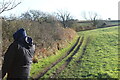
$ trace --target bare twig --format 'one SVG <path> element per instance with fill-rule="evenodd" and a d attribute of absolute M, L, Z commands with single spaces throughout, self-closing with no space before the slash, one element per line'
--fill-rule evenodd
<path fill-rule="evenodd" d="M 16 5 L 15 2 L 16 0 L 9 1 L 11 0 L 8 1 L 10 2 L 5 2 L 5 0 L 3 0 L 3 1 L 0 5 L 1 6 L 0 10 L 0 14 L 4 12 L 4 11 L 8 11 L 13 9 L 18 6 L 21 2 L 18 2 Z"/>

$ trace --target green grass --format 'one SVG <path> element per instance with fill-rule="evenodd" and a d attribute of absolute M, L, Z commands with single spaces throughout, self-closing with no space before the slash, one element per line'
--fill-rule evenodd
<path fill-rule="evenodd" d="M 60 62 L 52 68 L 50 68 L 52 69 L 48 71 L 42 78 L 47 78 L 53 75 L 54 75 L 55 72 L 56 74 L 56 70 L 60 68 L 66 61 L 67 58 L 68 60 L 68 56 L 69 58 L 77 47 L 79 45 L 77 45 L 71 53 Z M 80 41 L 79 40 L 79 42 L 80 42 Z"/>
<path fill-rule="evenodd" d="M 118 73 L 120 70 L 118 67 L 118 28 L 117 26 L 115 27 L 104 28 L 92 30 L 86 31 L 82 31 L 77 34 L 82 37 L 83 35 L 84 39 L 83 42 L 78 52 L 74 55 L 72 60 L 69 64 L 61 73 L 56 76 L 56 78 L 118 78 Z M 61 51 L 58 52 L 59 54 L 48 57 L 40 60 L 39 63 L 35 64 L 32 65 L 31 76 L 38 74 L 39 71 L 43 70 L 46 66 L 50 66 L 51 63 L 55 61 L 62 56 L 64 56 L 64 52 L 68 51 L 73 43 L 74 45 L 76 38 L 69 46 Z M 64 59 L 45 74 L 42 78 L 48 78 L 55 73 L 56 73 L 56 69 L 57 69 L 63 64 L 64 64 L 67 58 L 72 55 L 73 51 L 72 50 L 71 54 Z M 85 54 L 80 58 L 83 53 Z M 86 47 L 86 50 L 83 49 Z M 78 47 L 76 45 L 76 48 L 74 50 Z"/>
<path fill-rule="evenodd" d="M 65 70 L 64 70 L 56 77 L 63 78 L 118 78 L 118 72 L 120 69 L 118 69 L 118 27 L 111 27 L 109 28 L 105 28 L 93 30 L 88 31 L 84 31 L 77 33 L 80 35 L 84 36 L 85 38 L 83 43 L 80 49 L 79 48 L 79 52 L 75 55 L 73 60 L 72 61 Z M 86 43 L 86 41 L 89 36 L 90 39 L 86 48 L 83 58 L 79 59 L 79 58 L 81 55 L 84 47 Z M 80 62 L 75 62 L 77 61 L 82 61 Z"/>
<path fill-rule="evenodd" d="M 65 55 L 65 54 L 75 43 L 78 37 L 78 35 L 73 41 L 69 43 L 67 47 L 58 51 L 56 55 L 52 55 L 48 57 L 40 59 L 38 62 L 39 63 L 33 63 L 31 66 L 30 76 L 32 77 L 36 77 L 39 73 L 40 72 L 44 70 L 45 68 L 49 67 L 52 63 L 56 61 L 60 58 Z"/>

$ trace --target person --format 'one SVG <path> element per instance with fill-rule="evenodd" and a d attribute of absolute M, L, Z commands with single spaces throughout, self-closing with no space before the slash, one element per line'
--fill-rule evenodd
<path fill-rule="evenodd" d="M 35 45 L 33 45 L 33 41 L 32 38 L 27 36 L 26 31 L 22 28 L 20 29 L 13 34 L 14 41 L 11 44 L 6 52 L 4 56 L 4 59 L 2 67 L 2 80 L 6 74 L 7 72 L 7 80 L 28 80 L 30 71 L 30 67 L 32 62 L 32 60 L 35 50 Z"/>

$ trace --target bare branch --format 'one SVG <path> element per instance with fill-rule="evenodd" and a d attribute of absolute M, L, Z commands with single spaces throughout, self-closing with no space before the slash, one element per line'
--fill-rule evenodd
<path fill-rule="evenodd" d="M 68 23 L 69 24 L 68 22 L 71 18 L 72 20 L 72 18 L 71 14 L 67 11 L 62 11 L 64 10 L 59 11 L 58 9 L 57 17 L 61 22 L 62 23 L 64 27 L 68 27 Z"/>
<path fill-rule="evenodd" d="M 17 0 L 8 1 L 10 2 L 5 2 L 5 0 L 3 0 L 3 1 L 0 5 L 1 6 L 0 10 L 0 14 L 4 12 L 4 11 L 8 11 L 13 9 L 18 6 L 21 2 L 19 2 L 15 4 L 15 1 Z"/>
<path fill-rule="evenodd" d="M 92 25 L 93 26 L 97 26 L 98 22 L 99 19 L 100 21 L 99 15 L 95 12 L 87 12 L 89 13 L 83 12 L 82 14 L 83 18 L 90 21 Z"/>

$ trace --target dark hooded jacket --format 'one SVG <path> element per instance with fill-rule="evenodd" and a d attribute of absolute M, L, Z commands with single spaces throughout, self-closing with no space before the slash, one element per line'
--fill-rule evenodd
<path fill-rule="evenodd" d="M 7 51 L 4 56 L 4 60 L 2 68 L 2 78 L 4 77 L 7 72 L 8 74 L 8 76 L 6 77 L 11 78 L 28 78 L 29 76 L 30 70 L 30 66 L 32 62 L 33 55 L 35 50 L 34 46 L 32 42 L 32 40 L 29 36 L 28 38 L 24 29 L 21 29 L 19 30 L 13 34 L 14 41 L 9 47 Z"/>

